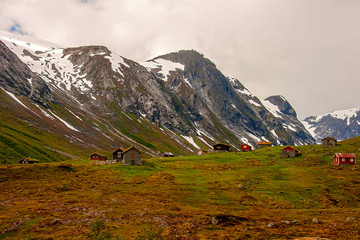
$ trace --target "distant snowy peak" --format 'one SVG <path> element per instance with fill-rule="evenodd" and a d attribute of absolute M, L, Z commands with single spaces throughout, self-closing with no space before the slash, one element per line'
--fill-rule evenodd
<path fill-rule="evenodd" d="M 330 113 L 317 116 L 311 116 L 304 119 L 303 123 L 309 131 L 318 142 L 323 138 L 328 136 L 332 136 L 339 140 L 348 139 L 360 135 L 360 107 L 354 108 L 343 110 L 334 111 Z"/>
<path fill-rule="evenodd" d="M 344 110 L 340 110 L 334 111 L 330 113 L 316 116 L 311 116 L 306 118 L 305 121 L 313 123 L 320 122 L 323 118 L 328 117 L 329 117 L 342 120 L 346 120 L 347 125 L 350 125 L 352 117 L 353 118 L 355 118 L 360 115 L 360 107 L 356 108 L 353 108 Z"/>

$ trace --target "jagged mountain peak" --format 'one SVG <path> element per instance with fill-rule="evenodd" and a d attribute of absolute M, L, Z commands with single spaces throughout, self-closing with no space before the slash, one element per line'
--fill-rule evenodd
<path fill-rule="evenodd" d="M 294 109 L 287 100 L 283 96 L 279 95 L 273 95 L 275 96 L 270 96 L 265 99 L 265 101 L 268 101 L 279 108 L 279 111 L 284 114 L 291 116 L 295 118 L 297 117 L 296 111 Z"/>

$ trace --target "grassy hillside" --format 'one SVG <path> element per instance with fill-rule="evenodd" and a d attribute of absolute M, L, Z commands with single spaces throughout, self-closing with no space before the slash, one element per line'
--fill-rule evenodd
<path fill-rule="evenodd" d="M 268 148 L 246 153 L 217 153 L 199 156 L 147 159 L 145 166 L 124 166 L 120 163 L 112 165 L 100 166 L 89 165 L 86 160 L 70 160 L 60 163 L 47 163 L 32 165 L 0 165 L 0 239 L 155 239 L 209 239 L 293 239 L 303 237 L 320 237 L 334 239 L 359 239 L 360 231 L 360 166 L 334 166 L 332 157 L 335 152 L 348 152 L 359 153 L 360 137 L 340 142 L 336 148 L 323 148 L 319 146 L 302 146 L 297 148 L 303 153 L 296 158 L 288 159 L 280 158 L 281 147 Z M 99 231 L 98 238 L 96 236 L 96 226 Z"/>

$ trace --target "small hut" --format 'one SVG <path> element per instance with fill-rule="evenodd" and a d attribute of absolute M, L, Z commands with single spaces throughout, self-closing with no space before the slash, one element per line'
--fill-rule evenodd
<path fill-rule="evenodd" d="M 113 153 L 113 160 L 116 160 L 118 162 L 122 160 L 123 154 L 123 150 L 120 148 L 116 149 Z"/>
<path fill-rule="evenodd" d="M 169 152 L 165 152 L 160 156 L 165 157 L 174 157 L 175 155 L 173 153 Z"/>
<path fill-rule="evenodd" d="M 355 165 L 356 163 L 356 158 L 355 154 L 343 153 L 335 153 L 334 158 L 334 164 L 337 165 Z"/>
<path fill-rule="evenodd" d="M 89 154 L 91 155 L 89 157 L 91 161 L 92 160 L 99 161 L 97 160 L 106 161 L 107 159 L 107 157 L 98 153 L 94 152 L 96 153 Z"/>
<path fill-rule="evenodd" d="M 243 152 L 247 152 L 251 151 L 251 146 L 247 144 L 242 144 L 241 147 L 241 151 Z"/>
<path fill-rule="evenodd" d="M 259 149 L 272 146 L 272 142 L 258 142 L 257 144 Z"/>
<path fill-rule="evenodd" d="M 329 136 L 323 139 L 322 140 L 322 147 L 335 147 L 337 143 L 337 140 L 334 138 Z"/>
<path fill-rule="evenodd" d="M 230 151 L 231 146 L 227 144 L 221 143 L 220 143 L 213 145 L 213 147 L 214 151 L 221 152 L 225 152 Z"/>
<path fill-rule="evenodd" d="M 123 151 L 123 164 L 126 165 L 143 165 L 142 162 L 141 156 L 141 152 L 136 149 L 136 148 L 132 146 L 127 149 Z"/>
<path fill-rule="evenodd" d="M 30 164 L 39 163 L 39 160 L 27 157 L 25 157 L 23 158 L 19 160 L 18 159 L 18 163 L 23 164 Z"/>
<path fill-rule="evenodd" d="M 296 157 L 299 153 L 300 152 L 296 149 L 289 146 L 281 150 L 282 151 L 281 156 L 283 158 L 291 158 Z"/>

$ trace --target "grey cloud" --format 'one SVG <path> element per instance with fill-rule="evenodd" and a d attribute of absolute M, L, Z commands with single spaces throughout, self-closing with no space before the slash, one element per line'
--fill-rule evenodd
<path fill-rule="evenodd" d="M 273 94 L 282 94 L 292 103 L 301 118 L 315 114 L 321 114 L 338 109 L 358 107 L 360 102 L 358 93 L 360 70 L 360 35 L 358 30 L 360 26 L 360 2 L 355 0 L 291 0 L 227 0 L 221 1 L 207 0 L 90 0 L 86 1 L 76 0 L 34 0 L 30 1 L 16 0 L 0 0 L 0 28 L 6 31 L 15 21 L 29 34 L 67 46 L 95 44 L 105 45 L 123 56 L 140 61 L 149 59 L 157 55 L 182 49 L 197 49 L 214 62 L 224 73 L 236 77 L 257 96 L 264 98 Z M 340 97 L 335 94 L 339 90 L 347 92 Z"/>

